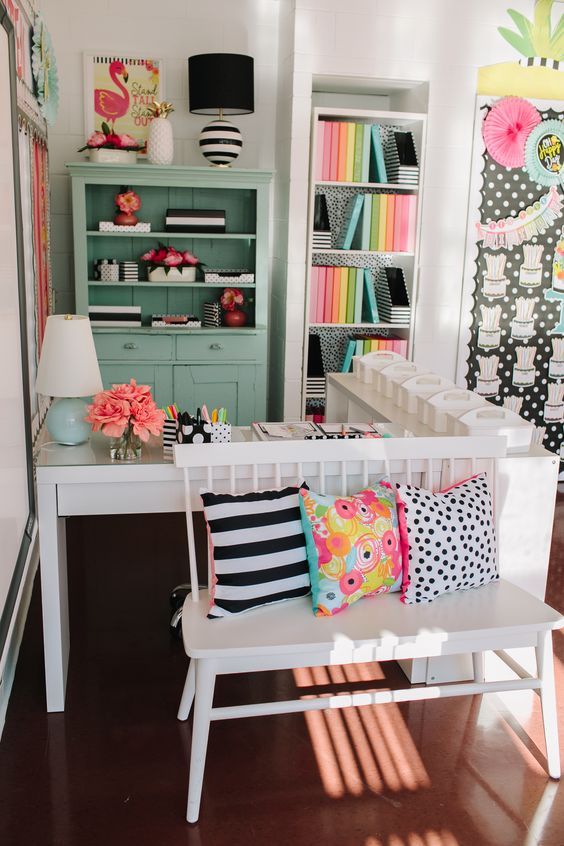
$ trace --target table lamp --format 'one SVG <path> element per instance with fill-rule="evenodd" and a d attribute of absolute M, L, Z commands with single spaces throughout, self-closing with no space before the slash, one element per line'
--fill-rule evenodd
<path fill-rule="evenodd" d="M 242 147 L 242 135 L 238 128 L 228 121 L 223 116 L 254 113 L 254 60 L 250 56 L 226 53 L 210 53 L 191 56 L 188 60 L 189 111 L 196 114 L 213 115 L 218 114 L 218 118 L 206 125 L 202 130 L 198 139 L 201 152 L 210 164 L 219 167 L 229 167 L 240 154 Z"/>
<path fill-rule="evenodd" d="M 47 428 L 53 440 L 61 444 L 74 445 L 87 442 L 92 428 L 84 419 L 87 413 L 84 397 L 88 397 L 102 390 L 103 386 L 90 323 L 88 317 L 67 314 L 50 316 L 47 320 L 36 380 L 36 392 L 58 399 L 51 404 L 46 419 Z"/>

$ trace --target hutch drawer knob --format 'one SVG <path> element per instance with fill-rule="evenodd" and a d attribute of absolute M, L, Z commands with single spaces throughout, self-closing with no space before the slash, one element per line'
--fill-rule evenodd
<path fill-rule="evenodd" d="M 130 350 L 134 350 L 138 349 L 138 345 L 132 342 L 128 342 L 123 345 L 125 349 Z"/>
<path fill-rule="evenodd" d="M 213 350 L 223 350 L 224 348 L 222 344 L 218 343 L 213 343 L 210 345 L 210 349 Z"/>

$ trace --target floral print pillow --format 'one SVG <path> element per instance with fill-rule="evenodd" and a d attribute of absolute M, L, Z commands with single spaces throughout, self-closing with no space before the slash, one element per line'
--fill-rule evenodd
<path fill-rule="evenodd" d="M 300 491 L 300 504 L 312 589 L 313 609 L 316 616 L 331 616 L 343 610 L 361 598 L 400 589 L 402 581 L 402 562 L 395 496 L 388 481 L 384 479 L 372 487 L 346 498 L 319 494 L 303 488 Z"/>

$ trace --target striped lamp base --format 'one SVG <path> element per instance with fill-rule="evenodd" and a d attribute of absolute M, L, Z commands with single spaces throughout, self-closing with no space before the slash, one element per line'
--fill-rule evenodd
<path fill-rule="evenodd" d="M 242 136 L 238 128 L 227 120 L 215 119 L 202 129 L 198 139 L 201 152 L 211 165 L 222 167 L 228 167 L 240 154 L 242 147 Z"/>

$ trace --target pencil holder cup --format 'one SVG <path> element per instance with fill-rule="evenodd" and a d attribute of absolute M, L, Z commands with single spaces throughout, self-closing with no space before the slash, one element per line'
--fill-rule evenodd
<path fill-rule="evenodd" d="M 564 378 L 564 360 L 559 360 L 554 357 L 549 358 L 549 363 L 548 374 L 549 378 L 558 379 Z"/>
<path fill-rule="evenodd" d="M 534 385 L 536 374 L 535 368 L 520 368 L 515 364 L 513 367 L 513 385 L 520 387 L 528 387 Z"/>
<path fill-rule="evenodd" d="M 478 332 L 477 346 L 486 350 L 493 349 L 499 347 L 501 339 L 501 329 L 499 328 L 491 330 L 487 330 L 480 326 Z"/>
<path fill-rule="evenodd" d="M 519 340 L 527 340 L 533 337 L 535 333 L 534 326 L 534 317 L 526 320 L 518 320 L 517 318 L 513 318 L 511 322 L 511 338 Z"/>
<path fill-rule="evenodd" d="M 187 425 L 179 426 L 177 434 L 178 443 L 185 444 L 218 443 L 226 443 L 231 441 L 231 424 L 225 423 L 209 423 L 203 422 L 199 424 Z"/>

